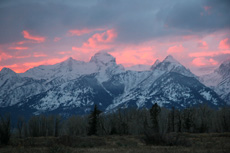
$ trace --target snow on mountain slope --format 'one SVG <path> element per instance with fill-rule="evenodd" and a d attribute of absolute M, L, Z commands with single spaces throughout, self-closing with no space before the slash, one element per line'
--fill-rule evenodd
<path fill-rule="evenodd" d="M 49 81 L 55 78 L 57 78 L 61 77 L 65 80 L 69 80 L 74 79 L 82 75 L 94 73 L 96 72 L 96 66 L 91 64 L 90 65 L 87 63 L 80 61 L 74 60 L 74 59 L 70 57 L 70 58 L 63 62 L 53 65 L 42 65 L 31 69 L 20 75 L 23 77 L 28 77 L 40 80 L 40 79 L 44 79 Z"/>
<path fill-rule="evenodd" d="M 118 108 L 119 107 L 136 107 L 134 108 L 151 107 L 153 103 L 157 103 L 161 106 L 167 107 L 171 107 L 173 106 L 179 108 L 184 108 L 201 104 L 202 103 L 206 103 L 211 106 L 215 107 L 219 105 L 224 105 L 224 103 L 218 96 L 214 91 L 206 87 L 202 84 L 196 79 L 192 77 L 188 77 L 174 72 L 168 72 L 170 73 L 165 73 L 149 84 L 149 87 L 144 85 L 149 83 L 149 80 L 147 79 L 141 83 L 138 87 L 125 94 L 120 98 L 115 100 L 105 111 L 110 111 Z"/>
<path fill-rule="evenodd" d="M 42 81 L 34 80 L 31 78 L 25 78 L 21 77 L 17 74 L 11 70 L 7 68 L 3 68 L 0 72 L 0 106 L 2 107 L 11 106 L 29 97 L 40 93 L 46 90 L 44 86 L 41 84 L 43 83 Z"/>
<path fill-rule="evenodd" d="M 228 61 L 223 62 L 213 73 L 205 75 L 200 77 L 200 81 L 206 85 L 206 86 L 210 87 L 216 91 L 221 97 L 223 99 L 229 104 L 230 104 L 230 60 L 226 60 Z"/>
<path fill-rule="evenodd" d="M 0 106 L 2 110 L 8 110 L 10 109 L 20 111 L 21 113 L 25 110 L 30 113 L 36 114 L 43 113 L 49 113 L 53 112 L 66 114 L 77 113 L 84 114 L 91 110 L 94 104 L 98 105 L 100 109 L 108 111 L 116 109 L 119 107 L 151 107 L 153 102 L 157 102 L 162 106 L 184 108 L 191 105 L 195 105 L 206 102 L 210 105 L 218 107 L 223 104 L 220 98 L 211 89 L 206 87 L 196 79 L 198 78 L 171 56 L 166 57 L 161 63 L 158 59 L 154 64 L 149 71 L 135 71 L 125 70 L 123 66 L 116 64 L 116 59 L 108 53 L 101 52 L 94 55 L 89 62 L 83 62 L 75 60 L 71 58 L 63 62 L 54 65 L 40 66 L 29 70 L 22 74 L 15 74 L 12 70 L 4 68 L 0 73 Z M 219 89 L 224 89 L 228 86 L 223 86 Z M 223 81 L 228 81 L 228 76 Z"/>
<path fill-rule="evenodd" d="M 151 67 L 151 68 L 149 69 L 154 70 L 156 66 L 160 63 L 160 60 L 157 59 Z"/>
<path fill-rule="evenodd" d="M 75 80 L 65 83 L 60 86 L 56 88 L 53 88 L 42 94 L 40 98 L 36 103 L 32 103 L 31 107 L 35 109 L 39 112 L 50 111 L 52 111 L 61 107 L 67 109 L 82 109 L 82 107 L 89 108 L 93 108 L 94 104 L 96 104 L 101 107 L 99 108 L 105 109 L 112 100 L 112 98 L 103 88 L 97 80 L 94 75 L 90 75 L 86 76 L 83 76 Z M 102 102 L 106 100 L 108 101 L 103 103 Z"/>
<path fill-rule="evenodd" d="M 107 53 L 99 52 L 100 53 L 96 53 L 91 59 L 90 62 L 77 61 L 70 57 L 70 58 L 63 62 L 53 65 L 44 65 L 33 68 L 29 70 L 22 74 L 20 75 L 23 77 L 28 77 L 40 80 L 40 79 L 44 79 L 48 82 L 52 81 L 54 79 L 60 78 L 66 81 L 72 80 L 77 78 L 83 75 L 93 74 L 94 73 L 98 73 L 98 79 L 102 82 L 107 79 L 112 75 L 118 73 L 125 71 L 124 70 L 123 66 L 119 65 L 116 64 L 116 61 L 114 57 Z"/>
<path fill-rule="evenodd" d="M 90 65 L 94 65 L 96 66 L 97 78 L 100 83 L 106 81 L 114 75 L 120 73 L 124 72 L 125 70 L 123 66 L 121 65 L 117 65 L 116 63 L 116 59 L 111 55 L 107 53 L 101 52 L 97 53 L 91 58 L 91 59 L 89 63 Z"/>
<path fill-rule="evenodd" d="M 150 65 L 146 65 L 138 64 L 139 65 L 130 66 L 132 67 L 128 67 L 124 68 L 127 70 L 138 71 L 149 71 L 151 66 Z"/>
<path fill-rule="evenodd" d="M 193 77 L 197 77 L 188 69 L 187 69 L 175 59 L 170 55 L 168 55 L 162 62 L 156 61 L 154 65 L 153 65 L 151 69 L 157 69 L 163 71 L 172 72 L 176 72 L 182 74 L 186 76 Z"/>

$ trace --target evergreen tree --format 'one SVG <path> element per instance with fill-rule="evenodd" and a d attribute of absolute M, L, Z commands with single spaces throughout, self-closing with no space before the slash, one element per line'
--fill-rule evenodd
<path fill-rule="evenodd" d="M 95 104 L 94 109 L 89 116 L 89 128 L 88 135 L 96 135 L 97 133 L 99 120 L 99 116 L 101 112 L 97 107 L 97 104 L 96 106 Z"/>
<path fill-rule="evenodd" d="M 150 116 L 152 121 L 153 127 L 154 132 L 159 133 L 159 118 L 158 120 L 159 116 L 160 112 L 161 112 L 161 108 L 159 107 L 157 103 L 155 103 L 150 110 Z"/>
<path fill-rule="evenodd" d="M 7 145 L 10 139 L 11 133 L 10 129 L 11 127 L 10 123 L 11 123 L 10 117 L 9 115 L 5 117 L 1 116 L 0 117 L 0 144 L 2 144 Z"/>

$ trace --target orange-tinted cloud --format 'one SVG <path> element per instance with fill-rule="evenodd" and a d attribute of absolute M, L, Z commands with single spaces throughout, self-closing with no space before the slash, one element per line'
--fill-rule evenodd
<path fill-rule="evenodd" d="M 168 48 L 167 53 L 170 54 L 175 53 L 179 53 L 184 52 L 185 48 L 180 44 L 180 45 L 173 46 Z"/>
<path fill-rule="evenodd" d="M 45 41 L 45 37 L 37 36 L 32 36 L 28 31 L 24 30 L 22 33 L 24 37 L 24 38 L 35 41 L 35 42 L 40 43 Z"/>
<path fill-rule="evenodd" d="M 75 35 L 79 36 L 90 33 L 96 31 L 102 31 L 105 29 L 91 29 L 85 28 L 83 29 L 78 29 L 70 30 L 68 31 L 70 36 L 74 36 Z"/>
<path fill-rule="evenodd" d="M 218 64 L 218 62 L 211 58 L 207 59 L 203 57 L 197 57 L 199 58 L 195 58 L 192 62 L 192 64 L 199 67 L 203 66 L 216 65 Z"/>
<path fill-rule="evenodd" d="M 208 49 L 208 43 L 207 45 L 206 41 L 199 41 L 197 45 L 198 48 L 204 49 Z"/>
<path fill-rule="evenodd" d="M 226 39 L 221 40 L 219 44 L 219 49 L 229 49 L 230 47 L 230 39 L 228 38 L 224 38 Z"/>
<path fill-rule="evenodd" d="M 29 48 L 27 47 L 23 47 L 17 46 L 19 47 L 10 47 L 7 49 L 18 50 L 27 50 Z"/>

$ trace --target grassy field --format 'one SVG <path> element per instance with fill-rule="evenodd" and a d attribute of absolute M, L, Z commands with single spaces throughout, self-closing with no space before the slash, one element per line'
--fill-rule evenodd
<path fill-rule="evenodd" d="M 180 135 L 185 138 L 184 140 L 186 145 L 170 146 L 164 146 L 146 145 L 143 137 L 139 136 L 106 136 L 76 137 L 72 137 L 64 136 L 57 138 L 51 137 L 29 138 L 22 139 L 12 138 L 9 146 L 0 146 L 0 153 L 116 153 L 114 152 L 123 153 L 230 153 L 230 133 L 226 133 L 194 134 L 187 134 L 185 133 Z"/>

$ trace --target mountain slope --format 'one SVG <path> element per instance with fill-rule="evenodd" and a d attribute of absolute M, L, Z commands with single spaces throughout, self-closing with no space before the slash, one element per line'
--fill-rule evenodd
<path fill-rule="evenodd" d="M 114 109 L 118 107 L 136 107 L 134 108 L 151 107 L 154 103 L 158 103 L 160 106 L 169 107 L 169 108 L 173 106 L 179 108 L 184 108 L 192 106 L 196 106 L 200 104 L 205 103 L 213 107 L 222 106 L 225 104 L 213 90 L 205 86 L 199 82 L 196 78 L 190 77 L 185 76 L 178 73 L 172 72 L 168 72 L 170 73 L 165 73 L 156 78 L 152 77 L 157 74 L 152 73 L 148 79 L 144 80 L 135 88 L 134 88 L 129 92 L 122 95 L 118 98 L 114 100 L 114 103 L 107 108 L 107 111 Z M 145 85 L 148 84 L 148 86 Z"/>
<path fill-rule="evenodd" d="M 196 76 L 193 74 L 171 56 L 167 56 L 161 63 L 158 59 L 154 64 L 149 71 L 135 71 L 125 70 L 123 66 L 117 64 L 115 58 L 107 53 L 101 52 L 94 55 L 89 62 L 85 62 L 77 61 L 71 58 L 63 62 L 54 65 L 40 66 L 29 70 L 22 74 L 17 74 L 11 70 L 4 68 L 0 73 L 0 104 L 1 112 L 14 111 L 21 114 L 25 113 L 29 115 L 33 114 L 50 113 L 58 113 L 63 115 L 80 114 L 88 113 L 96 103 L 102 111 L 110 112 L 119 108 L 133 107 L 138 108 L 147 107 L 151 107 L 153 103 L 157 102 L 160 106 L 184 108 L 205 103 L 213 107 L 219 107 L 225 104 L 215 92 L 198 81 Z M 225 77 L 228 81 L 228 75 L 224 74 Z"/>
<path fill-rule="evenodd" d="M 221 98 L 227 102 L 229 105 L 230 103 L 230 60 L 226 60 L 228 61 L 223 62 L 213 73 L 206 75 L 200 77 L 200 81 L 206 85 L 207 86 L 215 90 L 215 92 L 219 94 Z"/>

